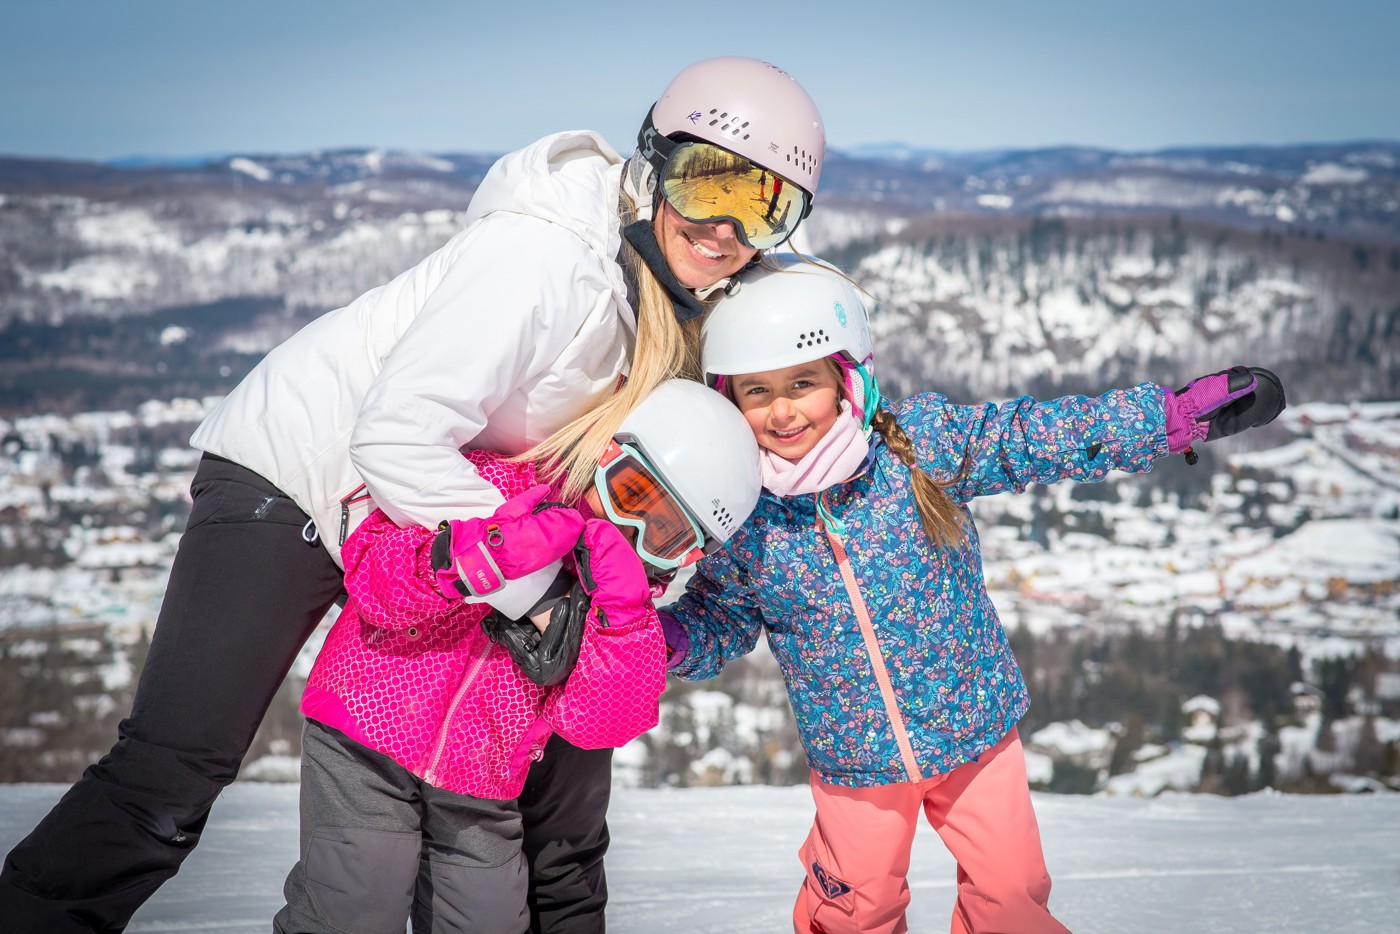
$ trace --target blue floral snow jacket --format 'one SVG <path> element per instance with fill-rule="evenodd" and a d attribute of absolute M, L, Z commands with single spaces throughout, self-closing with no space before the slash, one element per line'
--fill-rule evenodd
<path fill-rule="evenodd" d="M 668 609 L 687 631 L 688 649 L 673 673 L 689 681 L 716 676 L 726 662 L 750 652 L 763 631 L 781 668 L 810 766 L 829 784 L 863 787 L 927 778 L 974 760 L 1006 735 L 1028 708 L 1026 687 L 985 587 L 977 533 L 965 504 L 973 498 L 1061 480 L 1099 481 L 1112 469 L 1143 472 L 1167 452 L 1162 390 L 1149 383 L 1092 398 L 1076 396 L 1040 403 L 1027 396 L 999 405 L 955 405 L 939 394 L 919 394 L 900 403 L 894 414 L 935 479 L 955 477 L 966 449 L 969 471 L 947 491 L 967 514 L 967 540 L 955 550 L 937 550 L 922 531 L 906 466 L 875 434 L 865 470 L 821 493 L 780 498 L 765 490 L 753 515 L 723 549 L 701 561 L 682 598 Z M 881 685 L 818 507 L 819 497 L 847 554 L 869 616 L 888 686 Z"/>

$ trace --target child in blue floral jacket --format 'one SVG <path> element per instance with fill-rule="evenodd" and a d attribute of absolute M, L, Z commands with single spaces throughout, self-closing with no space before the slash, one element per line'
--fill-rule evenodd
<path fill-rule="evenodd" d="M 891 410 L 883 408 L 873 374 L 868 322 L 861 296 L 842 275 L 823 266 L 789 258 L 746 277 L 738 293 L 720 301 L 705 325 L 704 366 L 708 378 L 738 404 L 763 449 L 765 490 L 750 520 L 722 550 L 702 560 L 682 599 L 662 613 L 674 673 L 687 680 L 714 677 L 727 661 L 750 652 L 762 632 L 781 666 L 810 767 L 817 819 L 800 853 L 806 876 L 793 915 L 797 932 L 904 932 L 910 846 L 921 810 L 958 861 L 958 891 L 951 931 L 1063 932 L 1047 907 L 1050 888 L 1015 724 L 1028 708 L 1027 690 L 984 582 L 977 533 L 966 504 L 973 498 L 1062 480 L 1099 481 L 1112 470 L 1145 472 L 1157 458 L 1272 420 L 1284 406 L 1281 386 L 1269 371 L 1238 367 L 1194 381 L 1175 393 L 1149 382 L 1094 398 L 1074 396 L 1041 403 L 1025 396 L 1004 404 L 956 405 L 937 393 L 915 395 Z"/>

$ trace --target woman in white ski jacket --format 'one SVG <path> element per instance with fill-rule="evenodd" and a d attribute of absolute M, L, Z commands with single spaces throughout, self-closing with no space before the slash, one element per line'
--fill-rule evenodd
<path fill-rule="evenodd" d="M 533 456 L 558 465 L 566 496 L 590 485 L 596 456 L 632 407 L 663 379 L 692 374 L 702 299 L 788 237 L 810 209 L 825 147 L 821 119 L 806 92 L 782 70 L 754 59 L 720 58 L 690 65 L 671 82 L 646 119 L 633 157 L 625 162 L 594 132 L 556 133 L 501 159 L 481 182 L 462 232 L 407 272 L 314 321 L 269 354 L 200 425 L 191 442 L 206 452 L 192 486 L 194 501 L 132 709 L 116 744 L 6 858 L 0 877 L 0 916 L 11 934 L 119 931 L 197 843 L 215 797 L 235 776 L 267 707 L 304 641 L 342 591 L 339 545 L 374 506 L 402 525 L 489 516 L 503 500 L 459 452 L 466 447 Z M 556 738 L 532 772 L 520 800 L 531 875 L 532 931 L 602 931 L 609 752 L 576 750 Z M 488 602 L 508 617 L 537 616 L 560 590 L 557 564 L 490 593 Z"/>

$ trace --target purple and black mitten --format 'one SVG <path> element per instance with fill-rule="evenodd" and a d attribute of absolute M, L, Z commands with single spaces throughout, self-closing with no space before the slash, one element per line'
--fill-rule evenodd
<path fill-rule="evenodd" d="M 658 616 L 662 627 L 667 649 L 667 670 L 677 667 L 685 658 L 689 645 L 687 632 L 675 616 L 666 610 L 658 609 Z"/>
<path fill-rule="evenodd" d="M 1174 454 L 1188 452 L 1194 442 L 1211 441 L 1270 423 L 1286 406 L 1284 391 L 1278 377 L 1269 370 L 1257 367 L 1234 366 L 1227 370 L 1192 380 L 1183 388 L 1173 391 L 1163 388 L 1169 451 Z"/>

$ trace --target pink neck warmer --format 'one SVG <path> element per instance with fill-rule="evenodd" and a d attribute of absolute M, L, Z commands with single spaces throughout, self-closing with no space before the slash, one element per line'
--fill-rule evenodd
<path fill-rule="evenodd" d="M 781 497 L 819 492 L 849 478 L 862 463 L 869 449 L 868 439 L 856 418 L 852 416 L 850 403 L 842 400 L 841 415 L 816 446 L 797 462 L 792 462 L 766 449 L 760 449 L 762 483 L 769 491 Z"/>

